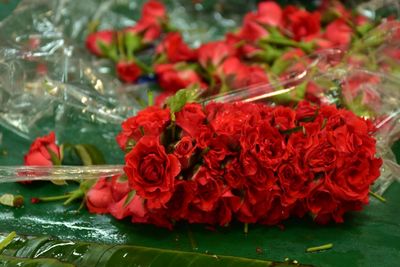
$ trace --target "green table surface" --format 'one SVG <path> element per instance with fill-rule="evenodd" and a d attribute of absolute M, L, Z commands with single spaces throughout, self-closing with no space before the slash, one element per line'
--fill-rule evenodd
<path fill-rule="evenodd" d="M 385 205 L 372 198 L 370 204 L 364 211 L 350 214 L 346 218 L 346 222 L 338 225 L 318 226 L 309 219 L 292 219 L 284 223 L 284 228 L 250 225 L 248 235 L 243 234 L 243 225 L 235 224 L 227 228 L 208 229 L 203 225 L 194 225 L 178 224 L 173 231 L 158 228 L 148 225 L 132 225 L 129 220 L 119 221 L 107 215 L 90 215 L 85 209 L 78 211 L 78 203 L 68 206 L 63 206 L 59 203 L 49 203 L 31 204 L 28 199 L 35 196 L 48 196 L 61 194 L 74 186 L 56 186 L 46 182 L 40 182 L 30 186 L 15 184 L 0 184 L 0 193 L 22 194 L 26 199 L 25 205 L 21 208 L 0 207 L 0 233 L 15 231 L 19 234 L 34 235 L 50 235 L 65 239 L 115 244 L 128 244 L 151 247 L 205 253 L 282 261 L 288 258 L 316 266 L 400 266 L 400 184 L 393 184 L 385 194 L 388 201 Z M 3 135 L 3 143 L 0 149 L 0 165 L 22 164 L 24 152 L 29 148 L 29 143 L 8 131 L 0 128 Z M 315 253 L 306 253 L 305 248 L 320 245 L 333 242 L 334 246 L 331 250 Z"/>

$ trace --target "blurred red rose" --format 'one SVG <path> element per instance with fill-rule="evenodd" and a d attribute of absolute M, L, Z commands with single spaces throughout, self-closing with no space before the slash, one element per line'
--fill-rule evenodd
<path fill-rule="evenodd" d="M 321 23 L 320 21 L 321 17 L 320 13 L 316 11 L 311 13 L 305 10 L 296 7 L 289 4 L 283 11 L 284 24 L 284 28 L 290 32 L 292 38 L 297 41 L 301 41 L 303 40 L 307 41 L 311 40 L 317 36 L 320 32 L 321 27 Z"/>
<path fill-rule="evenodd" d="M 86 46 L 89 51 L 98 56 L 106 56 L 105 49 L 109 48 L 114 44 L 116 32 L 109 30 L 103 30 L 105 31 L 100 31 L 89 34 L 86 39 Z"/>
<path fill-rule="evenodd" d="M 132 83 L 136 81 L 141 76 L 142 72 L 141 68 L 136 64 L 133 62 L 121 61 L 119 62 L 118 62 L 116 66 L 117 76 L 123 81 L 128 83 Z"/>
<path fill-rule="evenodd" d="M 155 66 L 155 73 L 157 77 L 160 87 L 166 91 L 173 93 L 181 89 L 187 88 L 193 85 L 198 85 L 200 88 L 205 86 L 200 76 L 196 72 L 196 71 L 187 65 L 178 63 L 179 64 L 160 64 Z"/>
<path fill-rule="evenodd" d="M 157 46 L 156 51 L 157 54 L 165 54 L 168 63 L 176 63 L 182 61 L 192 61 L 196 59 L 197 53 L 193 50 L 188 47 L 184 42 L 180 33 L 178 32 L 172 32 L 167 34 L 167 35 L 159 45 Z"/>

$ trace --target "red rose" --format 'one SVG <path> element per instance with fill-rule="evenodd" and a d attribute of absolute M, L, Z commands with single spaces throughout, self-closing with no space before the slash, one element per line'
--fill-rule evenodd
<path fill-rule="evenodd" d="M 136 81 L 140 76 L 142 72 L 141 68 L 133 62 L 119 61 L 116 66 L 117 76 L 123 81 L 128 83 L 132 83 Z"/>
<path fill-rule="evenodd" d="M 369 186 L 380 176 L 380 168 L 382 164 L 382 159 L 375 159 L 374 157 L 362 152 L 356 152 L 344 158 L 341 165 L 337 169 L 336 173 L 330 176 L 327 180 L 327 186 L 334 195 L 339 199 L 349 201 L 353 201 L 358 200 L 366 204 L 368 201 Z"/>
<path fill-rule="evenodd" d="M 204 113 L 203 108 L 200 104 L 196 103 L 187 103 L 180 111 L 175 114 L 176 118 L 176 125 L 180 127 L 184 132 L 184 133 L 190 135 L 188 136 L 194 137 L 198 136 L 200 130 L 202 129 L 199 127 L 205 123 L 206 116 Z"/>
<path fill-rule="evenodd" d="M 165 54 L 167 58 L 167 62 L 172 63 L 176 63 L 182 61 L 190 61 L 195 60 L 197 56 L 196 52 L 191 49 L 183 42 L 181 34 L 178 32 L 170 32 L 161 43 L 157 46 L 156 51 L 157 54 Z"/>
<path fill-rule="evenodd" d="M 267 214 L 271 210 L 272 206 L 272 202 L 276 193 L 275 191 L 279 188 L 273 188 L 266 190 L 262 188 L 257 187 L 253 187 L 249 185 L 243 197 L 242 204 L 236 214 L 237 219 L 242 222 L 247 223 L 255 223 L 261 219 L 261 218 L 265 219 Z"/>
<path fill-rule="evenodd" d="M 196 189 L 195 196 L 193 200 L 193 204 L 197 206 L 200 210 L 208 212 L 215 210 L 217 202 L 222 196 L 224 192 L 223 184 L 221 180 L 213 178 L 205 167 L 201 167 L 193 177 L 193 179 L 196 183 Z"/>
<path fill-rule="evenodd" d="M 261 225 L 262 224 L 269 225 L 276 225 L 282 221 L 288 218 L 290 214 L 289 212 L 290 212 L 289 208 L 283 206 L 282 199 L 282 193 L 278 191 L 274 191 L 270 193 L 269 208 L 260 220 Z"/>
<path fill-rule="evenodd" d="M 127 195 L 117 202 L 110 203 L 108 209 L 111 215 L 120 220 L 132 215 L 132 221 L 136 223 L 148 223 L 148 211 L 144 203 L 144 199 L 137 195 L 136 195 L 129 201 L 129 195 Z"/>
<path fill-rule="evenodd" d="M 193 85 L 197 85 L 204 88 L 204 84 L 200 76 L 196 72 L 195 70 L 186 65 L 182 63 L 182 64 L 178 63 L 179 64 L 161 64 L 155 66 L 155 73 L 157 77 L 159 84 L 161 88 L 168 92 L 172 92 L 173 93 L 181 89 L 187 88 Z"/>
<path fill-rule="evenodd" d="M 104 31 L 100 31 L 89 34 L 86 39 L 86 46 L 89 51 L 98 56 L 106 56 L 104 49 L 110 48 L 114 43 L 115 39 L 115 32 L 114 32 L 110 30 L 106 30 Z"/>
<path fill-rule="evenodd" d="M 304 161 L 307 165 L 309 169 L 315 173 L 322 172 L 326 173 L 330 171 L 335 168 L 336 161 L 338 156 L 336 149 L 329 141 L 324 134 L 320 134 L 318 135 L 309 137 L 309 143 L 306 148 L 306 151 L 304 155 Z"/>
<path fill-rule="evenodd" d="M 302 171 L 298 163 L 293 159 L 290 164 L 284 163 L 279 166 L 277 176 L 278 174 L 280 186 L 284 193 L 282 198 L 282 202 L 286 205 L 292 205 L 297 201 L 305 197 L 308 193 L 308 183 L 310 179 L 307 174 Z"/>
<path fill-rule="evenodd" d="M 242 189 L 246 181 L 246 178 L 245 173 L 247 172 L 255 173 L 257 172 L 253 171 L 255 164 L 248 165 L 246 161 L 242 160 L 238 157 L 230 161 L 226 164 L 226 172 L 224 176 L 224 178 L 228 186 L 234 189 Z M 246 167 L 250 167 L 250 169 L 246 169 Z"/>
<path fill-rule="evenodd" d="M 174 155 L 178 158 L 181 165 L 181 168 L 184 169 L 188 168 L 190 163 L 190 160 L 196 148 L 196 146 L 192 143 L 194 142 L 192 138 L 187 136 L 183 136 L 181 140 L 177 142 L 174 148 Z"/>
<path fill-rule="evenodd" d="M 240 140 L 242 148 L 245 149 L 254 155 L 257 160 L 266 168 L 270 168 L 275 171 L 280 163 L 284 160 L 288 158 L 288 153 L 285 142 L 284 137 L 277 128 L 271 126 L 267 121 L 263 120 L 254 126 L 250 126 L 243 132 L 245 133 Z"/>
<path fill-rule="evenodd" d="M 158 1 L 154 0 L 148 0 L 143 6 L 141 17 L 141 18 L 147 20 L 155 22 L 153 23 L 158 23 L 163 20 L 167 19 L 167 12 L 165 7 L 164 4 Z"/>
<path fill-rule="evenodd" d="M 241 62 L 238 58 L 234 57 L 230 57 L 224 61 L 222 65 L 217 68 L 217 73 L 220 79 L 225 82 L 223 83 L 231 89 L 237 89 L 248 86 L 264 83 L 264 84 L 268 83 L 268 79 L 265 70 L 258 66 L 248 66 Z"/>
<path fill-rule="evenodd" d="M 175 190 L 173 195 L 167 204 L 168 211 L 170 217 L 177 221 L 181 219 L 187 219 L 189 205 L 192 201 L 194 197 L 194 193 L 196 189 L 196 183 L 193 181 L 183 181 L 181 180 L 176 182 L 175 186 Z"/>
<path fill-rule="evenodd" d="M 287 130 L 292 129 L 296 127 L 295 122 L 295 118 L 296 114 L 293 110 L 293 109 L 285 107 L 277 107 L 273 110 L 273 114 L 274 124 L 279 130 Z"/>
<path fill-rule="evenodd" d="M 315 37 L 320 33 L 320 29 L 321 25 L 320 20 L 321 16 L 319 12 L 315 12 L 311 13 L 305 10 L 297 8 L 297 7 L 289 5 L 283 11 L 283 16 L 285 20 L 284 27 L 291 33 L 294 40 L 298 41 L 305 40 L 309 40 Z"/>
<path fill-rule="evenodd" d="M 49 151 L 52 151 L 59 160 L 60 158 L 60 151 L 59 147 L 55 143 L 55 133 L 51 132 L 49 135 L 37 138 L 32 144 L 28 152 L 24 157 L 24 165 L 29 166 L 53 166 L 52 158 Z"/>
<path fill-rule="evenodd" d="M 96 184 L 91 187 L 86 196 L 86 204 L 88 208 L 91 213 L 103 214 L 108 213 L 108 209 L 109 205 L 113 203 L 113 200 L 111 190 L 111 181 L 105 178 L 100 178 L 96 183 Z"/>
<path fill-rule="evenodd" d="M 178 159 L 174 155 L 166 153 L 164 147 L 159 143 L 159 139 L 155 137 L 146 136 L 141 138 L 132 150 L 126 155 L 124 171 L 128 177 L 129 182 L 132 188 L 136 190 L 138 195 L 146 199 L 149 208 L 159 208 L 165 205 L 173 194 L 174 190 L 175 177 L 180 173 L 181 169 Z"/>
<path fill-rule="evenodd" d="M 259 24 L 257 20 L 258 18 L 257 14 L 253 13 L 249 13 L 245 15 L 242 27 L 238 33 L 238 37 L 242 40 L 245 40 L 249 42 L 255 43 L 261 39 L 264 38 L 268 37 L 269 33 L 266 29 L 266 28 Z"/>
<path fill-rule="evenodd" d="M 143 7 L 141 19 L 137 23 L 135 26 L 126 28 L 125 31 L 142 34 L 144 43 L 149 43 L 153 41 L 158 38 L 161 34 L 163 29 L 162 30 L 162 25 L 166 22 L 167 18 L 166 8 L 163 4 L 159 2 L 154 0 L 149 0 Z"/>
<path fill-rule="evenodd" d="M 325 38 L 331 42 L 334 46 L 347 46 L 350 44 L 353 33 L 352 29 L 351 28 L 346 22 L 344 19 L 336 19 L 336 20 L 332 22 L 326 27 Z"/>
<path fill-rule="evenodd" d="M 235 54 L 235 52 L 233 48 L 223 41 L 217 41 L 215 42 L 211 42 L 204 44 L 199 48 L 198 53 L 198 58 L 199 62 L 203 68 L 215 67 L 220 65 L 225 59 Z"/>
<path fill-rule="evenodd" d="M 159 136 L 165 129 L 170 122 L 170 113 L 169 109 L 164 109 L 155 106 L 151 106 L 141 111 L 135 116 L 129 118 L 122 123 L 122 132 L 117 135 L 116 140 L 122 150 L 125 150 L 128 143 L 130 141 L 134 143 L 140 140 L 144 135 L 149 136 Z"/>
<path fill-rule="evenodd" d="M 218 67 L 217 71 L 218 75 L 225 85 L 229 87 L 231 89 L 237 89 L 245 86 L 246 85 L 246 81 L 248 77 L 248 70 L 246 65 L 241 62 L 238 58 L 234 57 L 231 57 L 227 59 Z"/>
<path fill-rule="evenodd" d="M 119 201 L 127 195 L 128 195 L 131 190 L 129 186 L 129 184 L 125 176 L 113 176 L 111 182 L 111 186 L 110 184 L 112 196 L 114 201 L 117 202 Z"/>
<path fill-rule="evenodd" d="M 313 105 L 306 101 L 302 101 L 297 105 L 296 112 L 296 120 L 300 121 L 303 120 L 307 120 L 315 118 L 317 116 L 318 110 L 317 106 Z"/>
<path fill-rule="evenodd" d="M 319 186 L 312 191 L 307 198 L 307 206 L 309 210 L 313 215 L 314 219 L 317 223 L 324 224 L 328 223 L 332 218 L 332 214 L 337 208 L 339 203 L 332 195 L 328 190 L 321 186 Z"/>
<path fill-rule="evenodd" d="M 263 2 L 259 3 L 258 7 L 257 16 L 257 22 L 269 26 L 281 26 L 282 22 L 283 15 L 282 8 L 276 2 L 270 1 L 265 1 L 267 2 Z"/>
<path fill-rule="evenodd" d="M 247 83 L 248 86 L 257 85 L 267 85 L 269 84 L 269 80 L 267 74 L 267 72 L 261 67 L 256 65 L 252 65 L 248 67 L 248 73 L 249 75 Z M 271 88 L 267 88 L 266 86 L 265 91 L 265 93 L 271 92 L 273 89 Z"/>

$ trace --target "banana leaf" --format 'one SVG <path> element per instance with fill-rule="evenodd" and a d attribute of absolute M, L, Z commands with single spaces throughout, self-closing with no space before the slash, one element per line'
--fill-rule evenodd
<path fill-rule="evenodd" d="M 74 267 L 74 265 L 67 263 L 63 263 L 55 259 L 44 259 L 46 258 L 38 259 L 32 259 L 20 258 L 5 256 L 0 256 L 0 267 Z"/>
<path fill-rule="evenodd" d="M 90 266 L 94 267 L 131 266 L 180 266 L 197 267 L 210 266 L 208 267 L 241 266 L 257 267 L 260 266 L 289 267 L 293 266 L 306 267 L 306 265 L 302 265 L 290 262 L 275 262 L 229 256 L 211 255 L 196 253 L 157 249 L 135 246 L 117 245 L 117 246 L 101 244 L 81 242 L 64 241 L 47 237 L 33 237 L 27 238 L 19 235 L 16 239 L 3 249 L 0 256 L 0 264 L 6 264 L 3 266 Z M 65 265 L 62 263 L 68 263 L 73 265 Z M 30 261 L 32 265 L 27 265 Z M 16 265 L 20 263 L 23 265 Z"/>

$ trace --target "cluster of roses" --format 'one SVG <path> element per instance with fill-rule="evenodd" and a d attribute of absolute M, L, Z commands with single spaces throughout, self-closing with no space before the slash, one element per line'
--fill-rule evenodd
<path fill-rule="evenodd" d="M 342 222 L 344 213 L 361 209 L 368 201 L 369 187 L 379 177 L 382 160 L 375 157 L 376 151 L 375 140 L 371 135 L 375 129 L 370 121 L 358 117 L 349 111 L 330 106 L 316 106 L 301 101 L 295 109 L 281 106 L 274 107 L 252 103 L 210 103 L 204 106 L 196 103 L 187 103 L 177 112 L 153 106 L 143 110 L 123 123 L 117 142 L 126 153 L 125 162 L 125 176 L 100 179 L 87 194 L 87 205 L 90 211 L 96 213 L 109 213 L 119 219 L 130 217 L 133 223 L 148 223 L 169 228 L 176 222 L 182 220 L 190 222 L 226 226 L 234 219 L 241 222 L 274 225 L 292 216 L 303 216 L 309 212 L 317 223 Z"/>
<path fill-rule="evenodd" d="M 90 51 L 99 56 L 109 57 L 117 61 L 117 73 L 121 80 L 128 82 L 136 82 L 141 75 L 155 72 L 159 86 L 165 91 L 159 97 L 157 102 L 162 103 L 165 98 L 181 89 L 190 87 L 207 88 L 208 95 L 248 86 L 266 83 L 272 79 L 286 78 L 288 74 L 299 69 L 304 69 L 308 64 L 307 59 L 298 60 L 311 52 L 334 47 L 348 48 L 354 38 L 372 27 L 370 23 L 365 17 L 355 14 L 348 10 L 337 0 L 323 0 L 319 9 L 313 12 L 291 5 L 282 8 L 274 1 L 266 1 L 259 3 L 257 10 L 246 14 L 241 27 L 235 32 L 227 33 L 224 39 L 203 44 L 198 49 L 192 49 L 184 42 L 180 33 L 175 31 L 170 31 L 166 9 L 161 3 L 154 0 L 150 0 L 143 7 L 142 17 L 135 26 L 117 31 L 102 31 L 93 33 L 88 36 L 86 44 Z M 156 55 L 150 67 L 145 65 L 133 54 L 151 44 L 157 45 L 155 51 Z M 313 94 L 315 89 L 311 86 L 307 89 Z"/>

